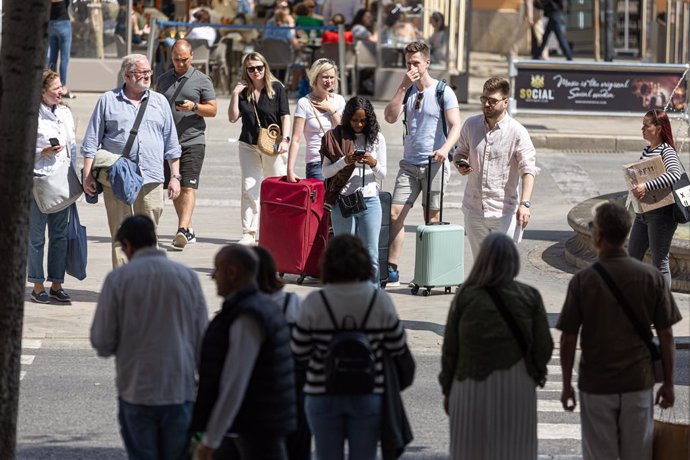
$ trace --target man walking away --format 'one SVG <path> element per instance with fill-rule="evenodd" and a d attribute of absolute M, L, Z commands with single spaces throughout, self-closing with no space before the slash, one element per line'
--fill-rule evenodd
<path fill-rule="evenodd" d="M 101 357 L 115 356 L 120 429 L 129 458 L 182 460 L 188 452 L 189 431 L 196 388 L 195 376 L 202 338 L 208 322 L 208 312 L 197 273 L 181 264 L 167 259 L 165 253 L 157 249 L 155 226 L 149 217 L 138 215 L 125 219 L 115 236 L 130 262 L 108 274 L 101 290 L 91 330 L 91 343 Z"/>
<path fill-rule="evenodd" d="M 598 260 L 594 265 L 579 272 L 570 281 L 566 298 L 556 328 L 562 331 L 560 353 L 563 382 L 561 401 L 565 410 L 573 411 L 577 402 L 571 380 L 577 341 L 579 334 L 581 350 L 578 382 L 581 404 L 582 452 L 584 460 L 618 459 L 625 460 L 652 460 L 654 398 L 653 389 L 655 381 L 652 363 L 652 345 L 650 327 L 654 325 L 660 344 L 660 353 L 663 366 L 663 381 L 656 395 L 656 404 L 665 409 L 674 405 L 674 340 L 671 326 L 679 321 L 681 317 L 672 295 L 658 269 L 630 257 L 624 249 L 624 243 L 631 225 L 630 215 L 623 207 L 606 202 L 597 208 L 592 225 L 592 238 L 598 250 Z"/>

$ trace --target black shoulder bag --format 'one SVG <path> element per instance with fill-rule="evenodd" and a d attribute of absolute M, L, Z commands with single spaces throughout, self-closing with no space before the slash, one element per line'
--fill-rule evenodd
<path fill-rule="evenodd" d="M 605 282 L 632 324 L 635 330 L 649 350 L 652 358 L 652 365 L 654 378 L 656 383 L 664 382 L 663 371 L 663 363 L 661 359 L 661 353 L 658 345 L 653 342 L 653 335 L 649 327 L 645 327 L 637 317 L 622 293 L 609 274 L 599 262 L 595 262 L 592 266 Z"/>
<path fill-rule="evenodd" d="M 493 301 L 497 309 L 508 326 L 519 345 L 523 356 L 526 362 L 527 367 L 535 367 L 528 353 L 529 349 L 527 340 L 522 330 L 517 323 L 515 319 L 508 309 L 502 298 L 492 289 L 486 288 L 486 290 Z M 546 375 L 541 373 L 536 367 L 534 370 L 539 373 L 538 379 L 535 379 L 540 388 L 544 388 L 546 381 Z"/>

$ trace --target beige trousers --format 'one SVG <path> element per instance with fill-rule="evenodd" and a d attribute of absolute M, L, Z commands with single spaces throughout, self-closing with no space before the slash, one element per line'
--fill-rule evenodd
<path fill-rule="evenodd" d="M 157 229 L 158 223 L 163 211 L 163 202 L 164 192 L 163 185 L 159 183 L 150 183 L 143 186 L 136 200 L 133 205 L 128 205 L 115 197 L 110 187 L 103 186 L 103 195 L 112 242 L 112 267 L 116 268 L 126 263 L 127 259 L 121 248 L 120 243 L 116 241 L 115 237 L 121 224 L 127 217 L 140 214 L 150 217 Z"/>
<path fill-rule="evenodd" d="M 258 232 L 259 212 L 259 202 L 261 182 L 267 177 L 285 176 L 287 171 L 287 154 L 272 156 L 262 154 L 255 145 L 239 142 L 239 159 L 242 177 L 241 210 L 242 229 L 244 233 L 254 233 Z"/>

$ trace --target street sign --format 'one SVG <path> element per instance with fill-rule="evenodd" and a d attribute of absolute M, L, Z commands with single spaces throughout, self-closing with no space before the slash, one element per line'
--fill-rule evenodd
<path fill-rule="evenodd" d="M 688 104 L 688 65 L 583 62 L 525 61 L 511 61 L 511 76 L 513 92 L 509 113 L 559 113 L 591 115 L 595 114 L 602 115 L 606 114 L 638 116 L 651 109 L 665 110 L 670 114 L 687 118 Z"/>

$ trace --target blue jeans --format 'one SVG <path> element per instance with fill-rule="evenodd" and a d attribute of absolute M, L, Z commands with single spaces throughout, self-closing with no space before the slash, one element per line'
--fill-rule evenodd
<path fill-rule="evenodd" d="M 363 395 L 306 395 L 305 409 L 310 427 L 314 436 L 317 456 L 318 460 L 342 460 L 344 456 L 344 441 L 348 439 L 349 459 L 354 460 L 375 460 L 380 433 L 382 417 L 382 396 L 375 394 Z"/>
<path fill-rule="evenodd" d="M 548 22 L 543 35 L 541 44 L 532 57 L 534 59 L 538 59 L 547 45 L 548 40 L 552 31 L 556 36 L 557 40 L 563 53 L 567 60 L 572 60 L 572 52 L 567 39 L 565 31 L 565 16 L 563 12 L 559 11 L 555 11 L 546 14 Z"/>
<path fill-rule="evenodd" d="M 72 35 L 71 24 L 69 20 L 54 20 L 49 21 L 48 32 L 48 63 L 47 67 L 55 71 L 57 70 L 58 51 L 60 54 L 60 59 L 59 74 L 63 85 L 67 84 L 67 76 L 68 66 L 71 50 Z"/>
<path fill-rule="evenodd" d="M 191 422 L 193 406 L 192 402 L 168 405 L 145 405 L 131 404 L 119 399 L 119 419 L 122 437 L 130 460 L 183 460 L 189 458 L 189 447 L 190 435 L 188 431 Z"/>
<path fill-rule="evenodd" d="M 33 198 L 31 202 L 29 236 L 28 261 L 27 277 L 29 282 L 36 283 L 43 283 L 46 279 L 44 275 L 43 264 L 46 224 L 48 227 L 49 240 L 48 251 L 48 281 L 62 284 L 64 282 L 67 248 L 67 231 L 69 208 L 50 214 L 44 214 L 38 208 Z"/>
<path fill-rule="evenodd" d="M 343 217 L 338 204 L 332 208 L 331 219 L 334 235 L 347 234 L 357 235 L 362 241 L 367 248 L 372 261 L 373 271 L 373 281 L 378 284 L 379 277 L 379 236 L 381 227 L 382 213 L 380 201 L 378 196 L 364 198 L 367 208 L 366 210 L 347 218 Z"/>
<path fill-rule="evenodd" d="M 630 256 L 642 261 L 647 250 L 651 249 L 652 264 L 658 268 L 669 286 L 671 285 L 671 275 L 669 265 L 669 253 L 672 240 L 678 224 L 674 221 L 672 204 L 664 207 L 636 215 L 629 238 L 628 252 Z"/>
<path fill-rule="evenodd" d="M 321 162 L 312 162 L 306 164 L 305 171 L 306 178 L 313 178 L 318 179 L 322 181 L 324 180 L 322 173 L 322 167 Z"/>

